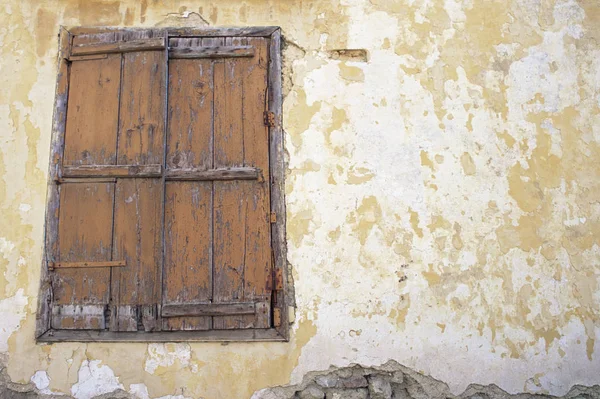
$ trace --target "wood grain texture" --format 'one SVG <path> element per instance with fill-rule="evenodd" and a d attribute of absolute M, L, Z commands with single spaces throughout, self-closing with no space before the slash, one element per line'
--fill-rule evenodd
<path fill-rule="evenodd" d="M 40 342 L 247 342 L 266 341 L 281 342 L 286 340 L 274 329 L 268 329 L 220 330 L 196 331 L 173 331 L 149 332 L 119 332 L 87 330 L 71 331 L 51 330 L 44 333 L 38 340 Z"/>
<path fill-rule="evenodd" d="M 235 181 L 215 181 L 214 186 L 213 225 L 214 233 L 213 238 L 214 258 L 213 301 L 217 303 L 240 302 L 243 297 L 243 279 L 245 256 L 245 242 L 246 204 L 243 198 L 243 182 Z M 214 70 L 215 89 L 214 102 L 214 168 L 243 166 L 243 136 L 242 115 L 243 111 L 242 96 L 242 70 L 240 64 L 242 60 L 224 59 L 219 62 L 215 61 Z M 213 317 L 213 329 L 228 329 L 241 328 L 247 325 L 248 316 L 225 316 Z M 219 45 L 241 45 L 241 38 L 221 38 Z"/>
<path fill-rule="evenodd" d="M 162 164 L 153 164 L 151 165 L 96 165 L 74 166 L 64 166 L 62 175 L 66 178 L 89 178 L 93 177 L 102 178 L 110 177 L 121 178 L 139 178 L 162 177 Z"/>
<path fill-rule="evenodd" d="M 112 55 L 104 59 L 73 63 L 71 67 L 69 93 L 69 103 L 66 128 L 66 139 L 63 165 L 114 164 L 116 159 L 115 148 L 118 120 L 118 100 L 120 84 L 120 74 L 121 60 L 119 55 Z"/>
<path fill-rule="evenodd" d="M 253 57 L 254 55 L 254 48 L 251 46 L 219 46 L 217 47 L 172 47 L 169 51 L 169 58 L 176 59 L 187 59 L 210 58 Z"/>
<path fill-rule="evenodd" d="M 54 305 L 52 308 L 52 325 L 57 326 L 61 329 L 72 330 L 102 330 L 106 328 L 105 311 L 107 305 Z"/>
<path fill-rule="evenodd" d="M 121 97 L 119 134 L 117 152 L 119 165 L 137 165 L 162 164 L 164 147 L 164 112 L 163 108 L 165 95 L 165 52 L 138 52 L 123 54 L 123 79 Z"/>
<path fill-rule="evenodd" d="M 168 28 L 168 33 L 170 37 L 174 37 L 178 36 L 183 37 L 190 37 L 194 36 L 207 37 L 267 37 L 280 28 L 273 26 L 264 26 L 262 27 L 222 27 L 218 28 L 210 27 L 186 28 Z"/>
<path fill-rule="evenodd" d="M 264 113 L 267 103 L 266 93 L 267 89 L 268 45 L 268 39 L 258 38 L 248 38 L 248 43 L 257 49 L 256 56 L 252 59 L 241 61 L 243 68 L 243 103 L 244 165 L 256 167 L 263 171 L 264 181 L 245 184 L 245 190 L 244 197 L 248 204 L 247 209 L 247 220 L 245 234 L 245 242 L 246 254 L 244 280 L 244 300 L 265 301 L 272 298 L 270 290 L 272 275 L 270 235 L 270 200 L 268 183 L 270 179 L 269 168 L 269 142 L 268 129 L 264 123 Z M 266 328 L 270 326 L 270 308 L 266 311 L 257 313 L 252 326 L 258 328 Z"/>
<path fill-rule="evenodd" d="M 127 41 L 120 41 L 112 43 L 81 44 L 75 45 L 71 48 L 71 56 L 77 56 L 117 53 L 150 51 L 153 50 L 163 50 L 166 46 L 166 39 L 163 37 L 154 37 L 156 38 L 151 38 Z"/>
<path fill-rule="evenodd" d="M 57 263 L 110 261 L 112 249 L 111 237 L 112 231 L 112 218 L 113 214 L 112 203 L 114 192 L 114 185 L 109 183 L 66 184 L 61 187 L 61 208 L 58 234 L 60 238 L 59 253 L 59 259 Z M 65 269 L 54 269 L 54 305 L 104 305 L 109 303 L 110 270 L 97 268 L 86 268 L 81 270 Z M 53 328 L 84 328 L 90 325 L 84 313 L 72 314 L 73 325 L 59 325 L 62 319 L 53 317 Z"/>
<path fill-rule="evenodd" d="M 206 170 L 175 169 L 166 171 L 166 176 L 167 180 L 179 180 L 198 181 L 249 180 L 258 180 L 260 176 L 260 171 L 258 168 L 248 167 L 238 167 L 236 168 L 222 168 Z"/>
<path fill-rule="evenodd" d="M 165 259 L 163 289 L 163 304 L 209 301 L 212 296 L 212 182 L 189 183 L 185 182 L 168 182 L 166 186 L 165 217 Z M 213 71 L 211 62 L 207 60 L 169 60 L 169 78 L 167 146 L 166 164 L 170 172 L 176 174 L 184 168 L 198 168 L 207 169 L 212 167 L 212 151 Z M 163 320 L 163 330 L 205 330 L 212 327 L 211 317 L 178 317 Z M 173 45 L 191 46 L 201 44 L 201 39 L 181 39 Z M 171 180 L 170 173 L 166 172 L 166 179 Z"/>
<path fill-rule="evenodd" d="M 171 37 L 194 37 L 198 36 L 202 37 L 251 36 L 268 37 L 280 28 L 276 26 L 263 26 L 261 27 L 223 27 L 219 28 L 211 27 L 195 27 L 167 28 L 166 33 Z M 92 35 L 116 33 L 123 33 L 134 34 L 138 32 L 146 32 L 149 28 L 135 28 L 107 27 L 90 26 L 86 27 L 68 27 L 72 35 Z"/>
<path fill-rule="evenodd" d="M 214 303 L 222 303 L 251 300 L 262 301 L 271 295 L 268 289 L 270 274 L 270 245 L 268 185 L 260 182 L 239 181 L 223 182 L 217 180 L 214 184 Z M 249 44 L 255 47 L 256 53 L 253 58 L 225 59 L 223 63 L 215 65 L 215 167 L 251 166 L 260 168 L 268 182 L 268 136 L 263 117 L 266 104 L 266 92 L 268 56 L 267 41 L 261 38 L 242 39 L 238 38 L 225 38 L 225 45 L 242 45 Z M 213 328 L 220 329 L 269 327 L 270 311 L 260 313 L 260 317 L 242 315 L 234 316 L 213 317 Z"/>
<path fill-rule="evenodd" d="M 228 303 L 224 304 L 206 303 L 194 303 L 175 305 L 164 305 L 162 309 L 162 316 L 165 317 L 196 316 L 212 316 L 235 315 L 252 315 L 256 313 L 256 302 L 245 302 L 243 303 Z"/>
<path fill-rule="evenodd" d="M 211 243 L 212 183 L 208 182 L 169 182 L 166 186 L 165 243 L 165 264 L 163 288 L 163 309 L 170 304 L 181 304 L 210 301 L 212 297 Z M 163 330 L 198 330 L 209 329 L 212 325 L 210 317 L 183 317 L 163 321 Z"/>
<path fill-rule="evenodd" d="M 58 260 L 58 233 L 59 215 L 60 193 L 59 185 L 55 184 L 58 179 L 63 156 L 67 111 L 69 79 L 69 63 L 65 60 L 68 56 L 71 39 L 70 33 L 65 29 L 61 27 L 59 34 L 59 51 L 57 59 L 57 70 L 56 91 L 52 124 L 52 130 L 46 204 L 46 215 L 44 237 L 45 244 L 40 279 L 40 293 L 38 297 L 38 303 L 36 317 L 36 329 L 35 333 L 36 339 L 43 335 L 51 326 L 52 277 L 47 270 L 47 263 Z"/>
<path fill-rule="evenodd" d="M 283 275 L 283 290 L 275 293 L 274 297 L 276 305 L 280 310 L 281 324 L 277 329 L 280 335 L 287 340 L 289 339 L 288 312 L 288 305 L 287 298 L 293 297 L 292 287 L 288 287 L 287 278 L 288 269 L 287 261 L 285 191 L 284 182 L 285 175 L 284 154 L 284 142 L 282 126 L 283 115 L 282 110 L 282 71 L 281 48 L 281 32 L 278 28 L 272 33 L 270 41 L 268 83 L 268 110 L 274 114 L 274 126 L 269 128 L 269 144 L 271 180 L 270 195 L 271 211 L 278 215 L 276 222 L 271 225 L 271 242 L 273 253 L 274 263 L 273 267 Z"/>
<path fill-rule="evenodd" d="M 80 261 L 78 262 L 55 262 L 49 263 L 49 268 L 54 269 L 63 269 L 67 268 L 78 269 L 92 268 L 113 267 L 125 267 L 127 262 L 123 261 Z"/>
<path fill-rule="evenodd" d="M 163 184 L 161 179 L 129 179 L 118 179 L 115 192 L 114 241 L 113 259 L 126 259 L 127 267 L 113 270 L 111 284 L 113 312 L 110 327 L 113 331 L 151 330 L 157 327 L 156 321 L 148 318 L 156 313 L 148 309 L 156 305 L 160 297 L 162 257 Z M 164 160 L 164 147 L 166 79 L 166 63 L 165 52 L 149 51 L 125 53 L 123 59 L 122 86 L 117 151 L 117 165 L 141 165 L 162 164 Z"/>
<path fill-rule="evenodd" d="M 127 267 L 114 269 L 111 285 L 113 302 L 117 307 L 118 312 L 114 316 L 119 320 L 110 327 L 116 331 L 135 331 L 137 327 L 137 320 L 128 320 L 128 317 L 135 317 L 134 313 L 129 312 L 124 315 L 122 306 L 147 305 L 155 304 L 159 294 L 159 277 L 162 255 L 161 234 L 160 230 L 162 217 L 160 200 L 162 185 L 158 179 L 118 179 L 116 186 L 114 225 L 114 240 L 113 259 L 125 259 Z"/>
<path fill-rule="evenodd" d="M 169 65 L 169 108 L 167 152 L 167 167 L 171 169 L 192 169 L 197 168 L 206 170 L 212 168 L 212 154 L 213 74 L 212 63 L 208 60 L 170 60 Z"/>

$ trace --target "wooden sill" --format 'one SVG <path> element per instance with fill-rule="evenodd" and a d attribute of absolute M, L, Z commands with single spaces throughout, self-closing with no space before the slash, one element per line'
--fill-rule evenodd
<path fill-rule="evenodd" d="M 37 338 L 37 342 L 253 342 L 257 341 L 268 342 L 285 342 L 287 341 L 275 328 L 269 329 L 222 330 L 192 331 L 172 331 L 150 332 L 118 332 L 91 330 L 49 330 Z"/>

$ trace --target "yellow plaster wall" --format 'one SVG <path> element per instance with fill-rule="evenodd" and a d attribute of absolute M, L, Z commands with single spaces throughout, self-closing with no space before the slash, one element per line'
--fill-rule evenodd
<path fill-rule="evenodd" d="M 188 398 L 249 398 L 257 388 L 299 381 L 305 372 L 351 363 L 380 364 L 392 359 L 446 382 L 457 394 L 470 383 L 495 384 L 508 391 L 564 393 L 574 384 L 600 384 L 600 86 L 600 7 L 596 0 L 271 0 L 232 1 L 4 0 L 0 5 L 0 327 L 0 351 L 7 357 L 9 375 L 14 382 L 35 381 L 39 388 L 86 398 L 105 391 L 96 386 L 119 387 L 144 399 L 178 394 Z M 208 24 L 218 26 L 280 25 L 286 40 L 284 121 L 289 165 L 286 181 L 289 259 L 295 278 L 297 314 L 290 343 L 214 344 L 34 344 L 33 335 L 43 237 L 43 224 L 59 25 L 175 26 Z M 366 49 L 367 57 L 345 57 L 338 49 Z"/>

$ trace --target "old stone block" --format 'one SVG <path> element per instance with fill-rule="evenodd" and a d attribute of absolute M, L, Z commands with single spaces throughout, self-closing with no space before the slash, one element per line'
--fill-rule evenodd
<path fill-rule="evenodd" d="M 390 382 L 397 384 L 402 384 L 404 381 L 404 375 L 401 371 L 397 371 L 391 374 Z"/>
<path fill-rule="evenodd" d="M 326 388 L 332 388 L 336 386 L 339 380 L 338 376 L 334 374 L 329 374 L 327 375 L 318 376 L 315 378 L 315 382 L 320 386 Z"/>
<path fill-rule="evenodd" d="M 392 395 L 392 389 L 390 384 L 389 379 L 384 376 L 380 375 L 374 375 L 369 378 L 369 394 L 371 399 L 391 399 Z"/>
<path fill-rule="evenodd" d="M 314 385 L 310 385 L 298 393 L 298 397 L 301 399 L 323 399 L 325 396 L 325 394 L 318 386 Z"/>
<path fill-rule="evenodd" d="M 350 368 L 342 368 L 338 370 L 337 369 L 336 374 L 341 378 L 350 378 L 353 374 L 354 373 L 352 369 Z"/>
<path fill-rule="evenodd" d="M 368 383 L 366 379 L 361 373 L 354 372 L 351 377 L 345 378 L 340 379 L 336 387 L 343 388 L 356 388 L 367 387 Z"/>
<path fill-rule="evenodd" d="M 365 388 L 358 388 L 356 389 L 331 389 L 327 390 L 326 399 L 368 399 L 368 390 Z"/>

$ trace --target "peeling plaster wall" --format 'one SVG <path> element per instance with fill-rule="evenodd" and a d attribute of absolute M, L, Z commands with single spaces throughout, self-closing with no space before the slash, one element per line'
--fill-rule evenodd
<path fill-rule="evenodd" d="M 535 392 L 562 395 L 574 384 L 600 384 L 600 6 L 596 0 L 399 0 L 232 1 L 4 0 L 0 5 L 0 350 L 7 357 L 10 380 L 21 383 L 32 381 L 44 393 L 62 393 L 85 399 L 121 388 L 139 398 L 249 398 L 256 389 L 301 381 L 307 372 L 351 364 L 380 365 L 391 359 L 447 383 L 453 393 L 461 393 L 470 383 L 495 384 L 509 392 Z M 287 158 L 288 259 L 293 269 L 297 309 L 290 343 L 208 344 L 70 344 L 36 345 L 33 338 L 43 238 L 43 226 L 57 50 L 58 25 L 176 26 L 181 25 L 281 25 L 286 40 L 284 117 Z M 335 51 L 345 49 L 364 49 L 360 52 Z"/>

